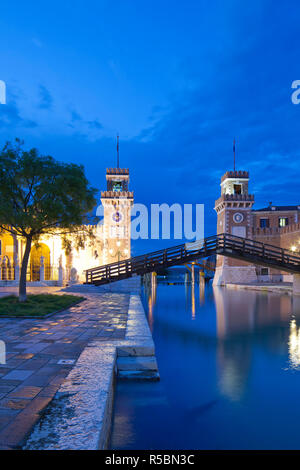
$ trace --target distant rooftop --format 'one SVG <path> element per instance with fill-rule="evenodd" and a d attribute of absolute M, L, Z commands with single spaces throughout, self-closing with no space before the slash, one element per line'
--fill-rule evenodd
<path fill-rule="evenodd" d="M 248 179 L 249 177 L 249 172 L 247 171 L 228 171 L 222 176 L 221 181 L 222 183 L 225 179 L 230 178 Z"/>
<path fill-rule="evenodd" d="M 258 209 L 254 209 L 253 212 L 264 212 L 281 211 L 299 211 L 300 209 L 300 205 L 282 206 L 277 206 L 273 205 L 265 208 Z"/>

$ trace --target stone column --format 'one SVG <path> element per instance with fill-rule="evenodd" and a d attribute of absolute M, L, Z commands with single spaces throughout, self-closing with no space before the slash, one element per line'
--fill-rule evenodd
<path fill-rule="evenodd" d="M 44 256 L 41 256 L 40 259 L 40 282 L 44 282 L 45 278 L 44 265 Z"/>
<path fill-rule="evenodd" d="M 18 282 L 19 282 L 20 276 L 20 269 L 18 253 L 16 253 L 14 261 L 14 280 Z"/>
<path fill-rule="evenodd" d="M 60 254 L 59 260 L 58 277 L 58 285 L 61 286 L 63 285 L 63 270 L 62 261 L 62 257 Z"/>
<path fill-rule="evenodd" d="M 300 274 L 294 274 L 293 277 L 293 295 L 300 295 Z"/>

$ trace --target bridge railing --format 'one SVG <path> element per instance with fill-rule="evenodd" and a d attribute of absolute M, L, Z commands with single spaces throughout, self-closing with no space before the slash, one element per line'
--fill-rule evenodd
<path fill-rule="evenodd" d="M 228 234 L 223 234 L 224 240 L 224 247 L 228 252 L 228 249 L 241 250 L 245 254 L 255 255 L 259 256 L 263 258 L 267 258 L 284 263 L 299 265 L 300 263 L 300 256 L 294 253 L 293 251 L 272 245 L 253 240 L 246 239 Z"/>
<path fill-rule="evenodd" d="M 196 243 L 183 244 L 120 261 L 90 269 L 86 271 L 86 283 L 92 283 L 106 281 L 107 282 L 132 276 L 135 274 L 139 275 L 152 271 L 161 267 L 166 267 L 178 264 L 182 264 L 200 258 L 206 257 L 212 254 L 222 254 L 226 256 L 238 256 L 254 262 L 259 259 L 272 262 L 282 266 L 296 267 L 300 269 L 300 256 L 289 250 L 267 244 L 257 241 L 244 238 L 229 234 L 220 234 L 214 236 L 208 237 Z"/>

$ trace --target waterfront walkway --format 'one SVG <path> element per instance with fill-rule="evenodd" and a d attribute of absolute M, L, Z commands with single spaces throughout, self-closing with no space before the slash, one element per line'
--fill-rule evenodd
<path fill-rule="evenodd" d="M 93 293 L 83 294 L 77 293 L 84 296 L 86 300 L 64 311 L 46 319 L 0 319 L 0 339 L 6 343 L 6 364 L 0 364 L 0 449 L 10 449 L 19 448 L 30 430 L 40 417 L 41 411 L 48 405 L 76 362 L 82 352 L 89 342 L 95 339 L 99 341 L 119 341 L 125 337 L 130 294 L 106 293 L 95 294 Z M 59 288 L 47 288 L 30 288 L 31 293 L 49 292 L 54 293 L 65 293 Z M 14 289 L 0 288 L 0 297 L 7 293 L 11 294 Z"/>

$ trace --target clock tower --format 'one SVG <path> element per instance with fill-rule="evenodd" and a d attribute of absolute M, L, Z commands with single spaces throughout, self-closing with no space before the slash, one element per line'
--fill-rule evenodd
<path fill-rule="evenodd" d="M 249 172 L 245 171 L 228 171 L 223 176 L 221 180 L 221 196 L 215 203 L 215 209 L 217 213 L 217 234 L 226 233 L 245 238 L 252 239 L 252 225 L 251 221 L 252 215 L 252 207 L 254 203 L 254 196 L 248 193 Z M 254 266 L 242 261 L 219 255 L 217 257 L 216 270 L 213 283 L 215 285 L 225 285 L 228 283 L 235 283 L 252 282 L 257 280 L 256 271 Z"/>
<path fill-rule="evenodd" d="M 133 204 L 133 192 L 128 190 L 129 178 L 129 169 L 121 168 L 108 168 L 106 172 L 107 190 L 101 193 L 101 201 L 104 208 L 104 214 L 103 233 L 102 237 L 103 243 L 103 264 L 107 264 L 123 260 L 131 257 L 131 207 Z"/>

